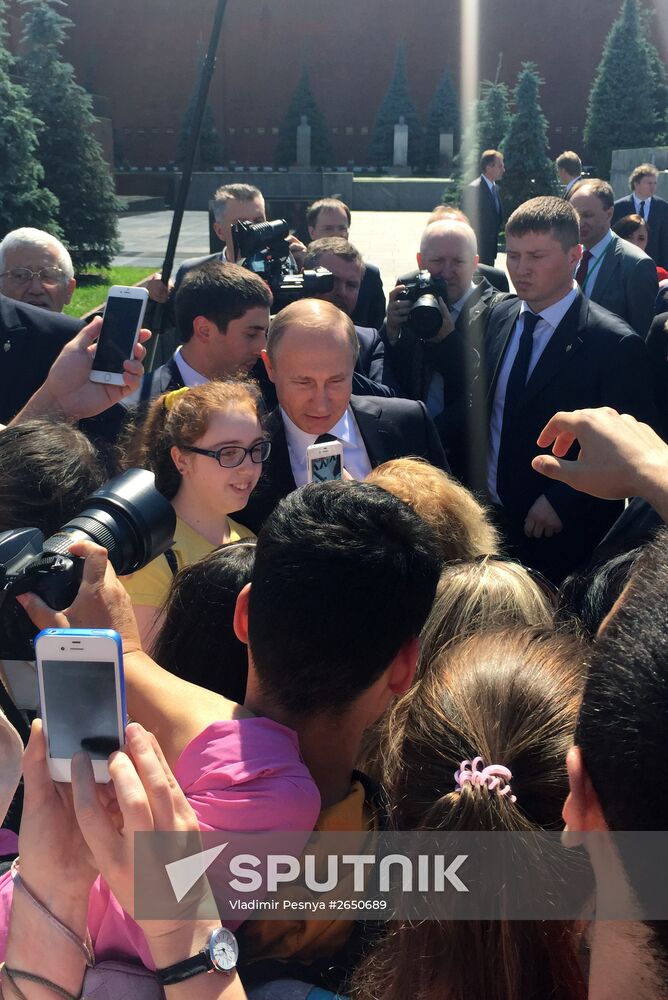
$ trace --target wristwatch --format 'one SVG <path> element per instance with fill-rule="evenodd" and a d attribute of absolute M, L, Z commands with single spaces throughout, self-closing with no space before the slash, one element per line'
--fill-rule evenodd
<path fill-rule="evenodd" d="M 239 950 L 235 935 L 222 926 L 213 930 L 207 943 L 202 950 L 195 955 L 165 968 L 156 971 L 157 977 L 162 986 L 169 986 L 179 983 L 203 972 L 209 973 L 215 971 L 230 975 L 234 970 L 238 961 Z"/>

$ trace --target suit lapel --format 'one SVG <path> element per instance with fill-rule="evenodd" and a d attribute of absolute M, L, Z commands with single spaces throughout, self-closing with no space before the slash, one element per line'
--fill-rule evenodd
<path fill-rule="evenodd" d="M 394 457 L 392 446 L 392 434 L 381 421 L 382 409 L 371 397 L 363 397 L 351 396 L 350 405 L 359 429 L 370 463 L 373 468 Z"/>
<path fill-rule="evenodd" d="M 590 287 L 585 284 L 585 288 L 588 295 L 595 301 L 599 301 L 604 295 L 607 287 L 613 280 L 618 280 L 617 271 L 620 266 L 619 256 L 621 245 L 620 237 L 614 236 L 604 251 L 604 256 L 598 268 L 598 272 L 593 281 L 593 286 Z"/>
<path fill-rule="evenodd" d="M 279 410 L 275 409 L 266 420 L 265 428 L 272 441 L 272 448 L 269 460 L 265 464 L 262 478 L 280 497 L 285 496 L 296 489 L 296 485 L 292 471 L 285 429 Z"/>
<path fill-rule="evenodd" d="M 487 374 L 488 394 L 488 401 L 493 400 L 502 360 L 505 354 L 508 343 L 521 308 L 521 302 L 519 298 L 508 311 L 504 320 L 490 328 L 485 343 L 485 362 Z"/>
<path fill-rule="evenodd" d="M 558 374 L 565 365 L 570 364 L 583 342 L 579 332 L 586 326 L 587 302 L 583 295 L 578 295 L 553 334 L 530 376 L 520 405 L 525 406 Z"/>

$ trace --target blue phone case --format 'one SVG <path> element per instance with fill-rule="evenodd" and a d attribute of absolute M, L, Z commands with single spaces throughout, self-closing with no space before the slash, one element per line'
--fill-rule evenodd
<path fill-rule="evenodd" d="M 69 638 L 80 636 L 85 637 L 107 637 L 113 640 L 117 647 L 119 666 L 119 677 L 121 704 L 121 711 L 124 739 L 124 732 L 127 725 L 126 699 L 125 692 L 122 641 L 121 636 L 117 631 L 110 629 L 72 629 L 49 628 L 39 632 L 35 639 L 35 652 L 38 657 L 38 645 L 40 638 L 47 636 Z M 41 689 L 40 691 L 40 714 L 44 713 L 41 703 Z"/>

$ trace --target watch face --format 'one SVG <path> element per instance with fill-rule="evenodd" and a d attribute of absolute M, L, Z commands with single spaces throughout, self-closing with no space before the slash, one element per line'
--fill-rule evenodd
<path fill-rule="evenodd" d="M 222 927 L 213 932 L 209 942 L 209 951 L 214 967 L 220 971 L 229 972 L 235 968 L 238 960 L 239 950 L 237 942 L 233 933 Z"/>

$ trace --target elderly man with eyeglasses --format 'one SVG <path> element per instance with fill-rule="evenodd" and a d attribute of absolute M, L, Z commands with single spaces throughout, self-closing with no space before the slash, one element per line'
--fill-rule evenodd
<path fill-rule="evenodd" d="M 71 256 L 61 242 L 46 232 L 31 228 L 20 228 L 7 234 L 0 243 L 0 292 L 12 299 L 59 313 L 63 312 L 64 308 L 71 300 L 76 284 Z"/>

